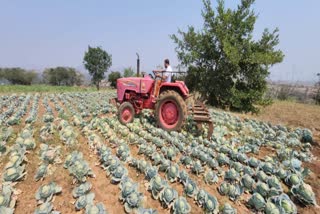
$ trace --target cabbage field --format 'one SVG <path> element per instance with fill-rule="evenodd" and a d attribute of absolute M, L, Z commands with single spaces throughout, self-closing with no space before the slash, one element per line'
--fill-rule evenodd
<path fill-rule="evenodd" d="M 152 112 L 145 111 L 127 126 L 121 125 L 117 119 L 117 108 L 109 104 L 109 99 L 116 95 L 113 91 L 99 92 L 33 93 L 0 95 L 0 213 L 33 213 L 37 214 L 78 213 L 182 213 L 262 213 L 275 214 L 316 212 L 318 196 L 307 179 L 313 172 L 304 165 L 318 159 L 311 154 L 314 144 L 313 133 L 307 128 L 291 128 L 250 119 L 241 119 L 226 112 L 210 109 L 215 128 L 211 140 L 206 139 L 206 127 L 199 131 L 190 117 L 182 132 L 167 132 L 156 127 Z"/>

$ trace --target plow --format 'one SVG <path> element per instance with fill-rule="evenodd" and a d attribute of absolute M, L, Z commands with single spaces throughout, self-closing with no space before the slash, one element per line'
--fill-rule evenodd
<path fill-rule="evenodd" d="M 198 100 L 199 101 L 196 101 L 195 105 L 189 107 L 189 112 L 188 110 L 189 115 L 191 115 L 193 119 L 193 121 L 195 121 L 197 125 L 197 127 L 200 131 L 202 129 L 202 125 L 203 123 L 208 125 L 208 133 L 207 138 L 210 139 L 212 135 L 213 131 L 213 123 L 208 110 L 204 103 Z"/>
<path fill-rule="evenodd" d="M 110 103 L 117 106 L 118 112 L 118 119 L 123 124 L 131 123 L 136 115 L 140 114 L 144 108 L 154 110 L 154 114 L 158 128 L 168 131 L 180 131 L 184 125 L 188 116 L 191 116 L 193 120 L 197 124 L 197 128 L 201 129 L 203 124 L 208 125 L 208 133 L 207 137 L 208 139 L 212 136 L 213 130 L 213 123 L 210 117 L 210 113 L 204 103 L 199 100 L 195 100 L 195 97 L 190 94 L 189 90 L 183 81 L 174 80 L 170 82 L 165 82 L 161 81 L 159 87 L 159 94 L 156 96 L 151 96 L 154 94 L 155 86 L 157 82 L 157 77 L 147 75 L 142 77 L 135 77 L 121 78 L 117 80 L 117 97 L 110 100 Z M 170 72 L 174 74 L 179 72 Z"/>

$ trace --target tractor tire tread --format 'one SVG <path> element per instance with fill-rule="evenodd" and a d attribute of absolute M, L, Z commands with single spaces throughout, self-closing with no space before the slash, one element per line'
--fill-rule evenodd
<path fill-rule="evenodd" d="M 126 122 L 123 121 L 121 117 L 121 113 L 125 107 L 126 108 L 129 107 L 133 115 L 130 121 L 128 122 L 127 123 L 131 123 L 134 120 L 135 112 L 133 105 L 129 102 L 124 102 L 119 106 L 118 113 L 118 120 L 119 120 L 121 124 L 125 125 L 126 124 Z"/>
<path fill-rule="evenodd" d="M 180 95 L 180 94 L 173 90 L 167 90 L 169 91 L 162 92 L 159 97 L 159 99 L 155 106 L 155 117 L 157 121 L 157 125 L 162 128 L 164 129 L 166 128 L 162 127 L 160 122 L 159 115 L 159 111 L 160 105 L 162 102 L 162 100 L 166 99 L 169 97 L 174 97 L 180 107 L 181 107 L 182 111 L 182 118 L 179 119 L 180 121 L 177 126 L 174 129 L 166 131 L 179 131 L 184 125 L 185 124 L 188 112 L 187 110 L 187 106 L 185 102 L 181 96 Z"/>

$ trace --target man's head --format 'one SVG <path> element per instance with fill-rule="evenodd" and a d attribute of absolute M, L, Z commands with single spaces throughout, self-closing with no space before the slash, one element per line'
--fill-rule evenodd
<path fill-rule="evenodd" d="M 169 59 L 165 59 L 164 62 L 164 67 L 167 68 L 170 64 Z"/>

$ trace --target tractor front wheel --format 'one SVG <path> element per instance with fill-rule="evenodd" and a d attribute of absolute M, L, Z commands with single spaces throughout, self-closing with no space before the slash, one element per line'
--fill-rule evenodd
<path fill-rule="evenodd" d="M 182 98 L 177 92 L 169 90 L 164 92 L 160 94 L 160 97 L 155 107 L 155 115 L 157 122 L 158 126 L 163 129 L 169 131 L 177 131 L 181 129 L 184 124 L 185 121 L 187 116 L 187 107 L 185 102 Z"/>
<path fill-rule="evenodd" d="M 133 106 L 132 104 L 128 102 L 125 102 L 121 104 L 118 111 L 118 118 L 121 124 L 126 125 L 124 124 L 131 123 L 133 120 L 135 115 L 135 111 Z"/>

